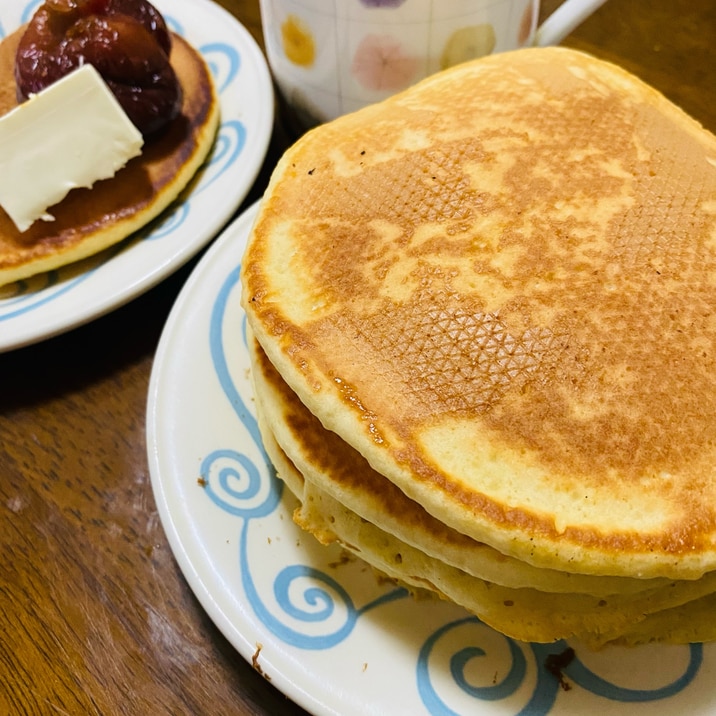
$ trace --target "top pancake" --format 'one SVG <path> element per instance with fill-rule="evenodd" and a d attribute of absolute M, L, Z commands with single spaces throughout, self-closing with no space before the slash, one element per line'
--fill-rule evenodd
<path fill-rule="evenodd" d="M 716 565 L 716 139 L 657 92 L 615 66 L 564 48 L 543 48 L 492 56 L 439 73 L 400 95 L 311 131 L 284 155 L 272 178 L 242 262 L 243 302 L 255 336 L 285 380 L 321 422 L 363 454 L 370 464 L 442 522 L 505 553 L 538 566 L 590 574 L 693 579 Z"/>
<path fill-rule="evenodd" d="M 208 68 L 198 52 L 178 35 L 172 35 L 171 61 L 183 89 L 183 102 L 181 114 L 157 137 L 145 142 L 141 155 L 132 160 L 112 178 L 95 183 L 91 189 L 75 189 L 62 201 L 48 210 L 56 219 L 50 222 L 38 220 L 26 232 L 19 232 L 4 210 L 0 206 L 0 285 L 59 267 L 97 253 L 125 238 L 154 218 L 173 201 L 192 178 L 206 157 L 213 143 L 219 120 L 219 103 Z M 0 43 L 0 115 L 17 106 L 14 73 L 15 51 L 25 28 L 20 28 Z"/>

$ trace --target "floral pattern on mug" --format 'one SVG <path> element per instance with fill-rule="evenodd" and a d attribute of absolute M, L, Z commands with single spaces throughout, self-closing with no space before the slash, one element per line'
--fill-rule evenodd
<path fill-rule="evenodd" d="M 310 30 L 301 19 L 293 15 L 288 15 L 286 19 L 281 26 L 281 34 L 283 49 L 286 56 L 293 64 L 303 67 L 309 67 L 314 64 L 316 54 L 314 38 Z"/>
<path fill-rule="evenodd" d="M 443 50 L 441 58 L 441 68 L 446 69 L 460 63 L 490 54 L 494 50 L 496 43 L 496 34 L 494 28 L 491 24 L 485 23 L 461 28 L 452 33 Z"/>
<path fill-rule="evenodd" d="M 399 7 L 404 4 L 405 0 L 360 0 L 361 4 L 367 7 L 378 8 L 384 7 L 389 8 L 394 8 Z"/>
<path fill-rule="evenodd" d="M 419 66 L 419 61 L 417 57 L 407 54 L 398 40 L 390 35 L 381 35 L 369 34 L 362 40 L 357 49 L 352 62 L 351 71 L 358 82 L 366 89 L 377 91 L 387 90 L 396 91 L 407 87 L 415 77 Z"/>
<path fill-rule="evenodd" d="M 533 6 L 533 2 L 530 2 L 525 9 L 522 16 L 519 29 L 518 38 L 518 42 L 520 46 L 524 46 L 528 41 L 530 37 L 532 28 Z"/>

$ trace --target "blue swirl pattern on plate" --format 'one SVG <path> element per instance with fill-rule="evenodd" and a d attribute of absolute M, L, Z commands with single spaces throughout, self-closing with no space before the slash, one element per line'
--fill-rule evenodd
<path fill-rule="evenodd" d="M 479 645 L 480 630 L 475 630 L 475 640 L 465 647 L 458 648 L 449 660 L 449 671 L 455 686 L 465 694 L 477 699 L 493 701 L 508 699 L 522 686 L 528 676 L 528 662 L 524 651 L 529 649 L 537 671 L 536 685 L 527 704 L 516 713 L 520 716 L 541 716 L 549 713 L 555 703 L 561 684 L 549 665 L 552 660 L 559 662 L 559 658 L 570 646 L 563 640 L 550 644 L 521 644 L 506 637 L 501 638 L 506 642 L 510 658 L 507 675 L 500 681 L 488 686 L 473 686 L 466 676 L 466 668 L 471 660 L 488 656 L 488 651 Z M 622 687 L 603 678 L 587 667 L 576 654 L 558 669 L 567 683 L 577 685 L 587 691 L 611 701 L 626 703 L 651 702 L 669 698 L 686 688 L 696 676 L 702 664 L 703 647 L 700 643 L 683 647 L 688 653 L 686 666 L 682 674 L 663 686 L 649 689 L 634 689 Z M 451 709 L 438 693 L 431 678 L 430 657 L 439 641 L 452 638 L 455 632 L 468 626 L 481 624 L 476 617 L 469 617 L 444 625 L 432 634 L 420 651 L 417 666 L 417 683 L 421 698 L 430 713 L 436 716 L 456 716 L 457 712 Z"/>
<path fill-rule="evenodd" d="M 0 294 L 0 323 L 17 317 L 44 306 L 60 296 L 69 293 L 105 263 L 137 241 L 149 240 L 153 241 L 170 239 L 183 224 L 192 210 L 195 198 L 206 190 L 238 160 L 246 144 L 247 129 L 240 120 L 223 117 L 213 149 L 200 169 L 191 189 L 166 209 L 160 217 L 146 227 L 116 246 L 82 263 L 82 271 L 78 273 L 76 265 L 61 268 L 16 284 L 2 288 Z M 241 56 L 236 48 L 222 42 L 210 42 L 202 45 L 198 48 L 210 68 L 220 96 L 230 90 L 232 85 L 237 79 L 241 66 Z M 169 27 L 179 35 L 185 34 L 184 29 L 178 19 L 165 13 L 164 17 Z M 29 20 L 42 1 L 32 0 L 21 13 L 23 23 Z M 0 37 L 4 36 L 4 28 L 0 27 Z"/>
<path fill-rule="evenodd" d="M 344 584 L 311 565 L 295 564 L 277 568 L 270 597 L 281 613 L 271 609 L 254 580 L 249 559 L 250 522 L 269 516 L 280 507 L 282 484 L 271 467 L 263 448 L 256 420 L 233 381 L 222 334 L 226 308 L 233 292 L 238 291 L 240 267 L 236 267 L 225 279 L 212 306 L 209 341 L 213 367 L 223 392 L 263 459 L 263 465 L 257 465 L 245 454 L 230 450 L 216 450 L 204 459 L 201 472 L 209 499 L 220 509 L 242 520 L 238 553 L 241 582 L 247 599 L 256 616 L 271 633 L 288 645 L 305 650 L 329 649 L 348 639 L 362 616 L 367 612 L 408 596 L 407 590 L 394 588 L 362 607 L 355 605 L 350 584 Z M 524 644 L 496 633 L 473 616 L 442 624 L 423 642 L 415 661 L 416 690 L 427 712 L 433 716 L 459 716 L 460 712 L 450 705 L 456 695 L 475 701 L 517 703 L 516 693 L 529 685 L 529 671 L 536 672 L 532 692 L 512 712 L 524 716 L 541 716 L 551 711 L 563 686 L 549 663 L 570 647 L 563 641 L 547 644 Z M 559 670 L 569 684 L 613 702 L 632 703 L 657 701 L 674 696 L 692 683 L 702 665 L 703 645 L 693 644 L 681 647 L 685 656 L 685 667 L 678 677 L 657 688 L 640 689 L 626 688 L 610 681 L 589 669 L 577 654 Z M 489 685 L 474 685 L 470 679 L 470 666 L 482 659 L 490 659 L 490 650 L 501 649 L 503 677 Z M 295 623 L 306 625 L 305 631 L 297 630 Z M 296 603 L 297 590 L 303 603 Z M 315 631 L 322 622 L 325 631 Z M 300 584 L 300 589 L 290 589 L 293 584 Z M 244 316 L 244 345 L 246 340 Z"/>
<path fill-rule="evenodd" d="M 290 565 L 277 573 L 274 583 L 274 598 L 287 617 L 310 627 L 322 622 L 329 625 L 328 631 L 305 633 L 289 626 L 267 608 L 253 579 L 249 558 L 249 525 L 251 520 L 264 517 L 274 512 L 280 504 L 283 485 L 271 468 L 265 481 L 261 477 L 262 471 L 244 454 L 229 450 L 215 450 L 202 462 L 201 473 L 209 497 L 218 507 L 244 520 L 241 532 L 239 556 L 242 585 L 253 608 L 264 625 L 286 644 L 305 649 L 328 649 L 347 638 L 362 614 L 385 603 L 406 596 L 406 590 L 396 589 L 362 607 L 357 607 L 347 590 L 326 573 L 306 565 Z M 227 303 L 239 280 L 239 268 L 235 268 L 222 286 L 212 310 L 209 339 L 213 365 L 223 391 L 263 458 L 264 466 L 270 464 L 264 451 L 257 422 L 232 381 L 222 339 L 222 325 Z M 299 605 L 295 601 L 297 590 L 305 602 Z M 290 588 L 299 583 L 306 586 L 303 591 Z"/>

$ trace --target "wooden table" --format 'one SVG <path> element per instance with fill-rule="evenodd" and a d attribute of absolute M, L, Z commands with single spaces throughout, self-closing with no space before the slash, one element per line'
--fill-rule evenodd
<path fill-rule="evenodd" d="M 0 357 L 0 714 L 228 714 L 293 715 L 302 713 L 235 652 L 202 610 L 177 567 L 158 518 L 150 484 L 145 446 L 145 412 L 148 382 L 155 349 L 171 305 L 196 262 L 192 262 L 158 287 L 110 315 L 60 337 Z M 711 0 L 611 0 L 564 42 L 621 64 L 655 86 L 716 132 L 716 4 Z M 221 0 L 223 4 L 262 42 L 257 0 Z M 277 129 L 265 168 L 245 205 L 260 196 L 268 172 L 287 141 Z M 558 3 L 543 2 L 543 16 Z"/>

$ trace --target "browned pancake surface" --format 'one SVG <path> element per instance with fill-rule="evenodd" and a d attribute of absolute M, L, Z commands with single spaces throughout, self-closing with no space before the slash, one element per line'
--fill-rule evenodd
<path fill-rule="evenodd" d="M 178 35 L 173 35 L 171 61 L 183 87 L 183 105 L 181 113 L 160 136 L 145 143 L 140 156 L 132 160 L 112 178 L 98 182 L 90 189 L 75 189 L 60 203 L 48 210 L 55 218 L 53 222 L 37 221 L 25 232 L 19 232 L 7 214 L 0 207 L 0 284 L 85 257 L 121 240 L 153 218 L 174 199 L 193 175 L 210 147 L 218 124 L 218 101 L 208 69 L 197 51 Z M 15 52 L 24 29 L 20 28 L 0 43 L 0 115 L 17 106 L 13 73 Z"/>
<path fill-rule="evenodd" d="M 273 362 L 313 412 L 365 455 L 372 465 L 448 525 L 537 565 L 588 572 L 644 576 L 694 576 L 716 565 L 716 139 L 663 97 L 617 68 L 572 51 L 554 48 L 495 56 L 428 81 L 398 97 L 315 130 L 288 152 L 275 174 L 244 259 L 244 302 L 254 331 Z"/>
<path fill-rule="evenodd" d="M 380 570 L 410 585 L 428 589 L 463 606 L 503 633 L 523 640 L 549 642 L 575 636 L 594 648 L 616 640 L 627 643 L 713 639 L 714 629 L 709 620 L 700 619 L 703 596 L 713 594 L 716 573 L 695 581 L 647 580 L 592 577 L 531 568 L 521 563 L 520 587 L 508 582 L 517 575 L 514 561 L 503 557 L 487 570 L 493 577 L 479 574 L 485 563 L 484 545 L 476 545 L 460 564 L 449 561 L 455 555 L 444 535 L 445 528 L 432 529 L 425 518 L 420 519 L 399 492 L 385 487 L 385 481 L 361 464 L 361 458 L 309 416 L 261 352 L 251 345 L 251 361 L 258 421 L 264 446 L 278 473 L 301 504 L 294 512 L 294 521 L 325 544 L 338 540 L 347 548 Z M 396 519 L 371 521 L 371 516 L 352 509 L 359 482 L 365 492 L 357 502 L 381 502 L 379 511 Z M 417 517 L 426 533 L 414 543 L 402 529 L 394 530 L 396 520 L 406 527 L 414 526 Z M 575 590 L 591 581 L 593 587 L 600 583 L 598 595 L 563 590 L 571 582 Z M 539 572 L 537 589 L 526 586 Z M 627 581 L 631 583 L 627 592 L 620 591 Z M 685 605 L 694 605 L 693 615 Z M 635 582 L 644 582 L 634 591 Z"/>

